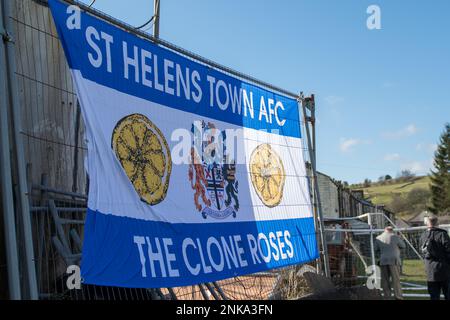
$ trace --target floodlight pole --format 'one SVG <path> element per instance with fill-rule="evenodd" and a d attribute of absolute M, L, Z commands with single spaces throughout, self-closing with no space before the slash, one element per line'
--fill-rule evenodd
<path fill-rule="evenodd" d="M 331 275 L 330 271 L 328 251 L 324 227 L 322 210 L 318 185 L 317 181 L 316 160 L 315 118 L 315 105 L 314 94 L 310 97 L 305 98 L 301 92 L 297 101 L 302 105 L 302 108 L 306 133 L 312 173 L 311 180 L 313 195 L 314 199 L 313 204 L 315 215 L 316 226 L 319 230 L 319 237 L 321 248 L 319 247 L 321 256 L 323 271 L 326 277 L 330 277 Z M 307 108 L 310 112 L 310 117 L 307 113 Z M 312 133 L 311 134 L 309 124 L 311 124 Z"/>
<path fill-rule="evenodd" d="M 160 13 L 160 0 L 154 0 L 154 20 L 153 33 L 153 37 L 157 39 L 159 38 L 159 31 Z"/>

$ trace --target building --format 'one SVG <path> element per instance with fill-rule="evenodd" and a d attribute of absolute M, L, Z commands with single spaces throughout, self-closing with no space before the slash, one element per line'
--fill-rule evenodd
<path fill-rule="evenodd" d="M 431 213 L 427 211 L 424 211 L 414 216 L 408 220 L 408 224 L 412 227 L 416 227 L 423 226 L 425 225 L 424 220 L 427 216 L 428 217 Z M 439 222 L 439 224 L 443 225 L 446 224 L 450 224 L 450 215 L 445 215 L 441 216 L 438 216 Z"/>

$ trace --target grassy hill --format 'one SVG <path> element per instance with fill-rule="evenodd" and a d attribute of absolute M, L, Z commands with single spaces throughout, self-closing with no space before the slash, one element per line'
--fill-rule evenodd
<path fill-rule="evenodd" d="M 412 208 L 403 208 L 399 211 L 396 207 L 397 203 L 393 202 L 399 202 L 399 199 L 403 199 L 404 203 L 409 203 L 405 200 L 411 197 L 411 191 L 417 191 L 417 189 L 430 191 L 430 185 L 431 181 L 429 176 L 425 176 L 421 177 L 416 177 L 412 178 L 408 181 L 399 181 L 395 179 L 391 181 L 382 183 L 373 183 L 370 187 L 362 188 L 356 188 L 354 189 L 364 190 L 364 196 L 375 204 L 380 205 L 385 205 L 390 209 L 397 212 L 401 215 L 408 216 L 417 213 L 418 207 Z M 424 202 L 428 202 L 427 199 L 421 201 Z M 427 205 L 423 202 L 423 206 Z"/>
<path fill-rule="evenodd" d="M 421 188 L 429 190 L 430 186 L 430 178 L 427 176 L 423 177 L 414 177 L 411 181 L 403 182 L 394 182 L 393 184 L 377 185 L 373 184 L 372 186 L 367 188 L 363 188 L 366 197 L 370 199 L 373 203 L 378 204 L 383 204 L 387 205 L 391 202 L 395 194 L 405 195 L 412 190 L 416 188 Z"/>

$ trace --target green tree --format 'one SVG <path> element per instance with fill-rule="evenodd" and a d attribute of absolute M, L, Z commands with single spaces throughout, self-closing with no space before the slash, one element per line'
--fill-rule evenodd
<path fill-rule="evenodd" d="M 409 206 L 408 208 L 408 203 L 406 199 L 399 194 L 398 193 L 394 193 L 392 197 L 392 201 L 391 202 L 388 206 L 388 209 L 396 213 L 402 214 L 407 213 Z"/>
<path fill-rule="evenodd" d="M 450 122 L 445 125 L 444 132 L 441 134 L 439 144 L 434 156 L 434 169 L 431 174 L 431 181 L 432 203 L 430 210 L 435 214 L 444 214 L 450 212 Z"/>
<path fill-rule="evenodd" d="M 408 205 L 408 213 L 413 214 L 417 214 L 426 210 L 430 204 L 431 193 L 428 189 L 422 188 L 414 188 L 407 194 L 406 198 Z"/>
<path fill-rule="evenodd" d="M 415 176 L 415 175 L 411 170 L 405 169 L 406 170 L 402 170 L 397 176 L 397 180 L 401 182 L 403 181 L 407 181 L 412 180 Z"/>

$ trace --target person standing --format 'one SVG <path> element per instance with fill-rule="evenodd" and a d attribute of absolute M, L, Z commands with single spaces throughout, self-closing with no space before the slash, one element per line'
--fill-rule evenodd
<path fill-rule="evenodd" d="M 403 240 L 399 236 L 395 234 L 392 226 L 387 226 L 383 233 L 376 238 L 375 245 L 375 249 L 380 252 L 381 285 L 383 292 L 385 298 L 390 298 L 392 290 L 393 288 L 395 299 L 403 300 L 402 294 L 402 290 L 400 282 L 401 249 L 405 248 L 406 246 Z"/>
<path fill-rule="evenodd" d="M 426 219 L 426 223 L 428 228 L 421 238 L 422 247 L 421 247 L 424 258 L 427 281 L 428 292 L 431 300 L 440 300 L 441 291 L 443 293 L 445 300 L 450 300 L 450 238 L 446 230 L 438 228 L 438 218 L 435 216 L 431 216 Z"/>

